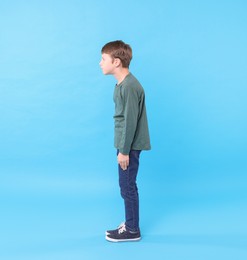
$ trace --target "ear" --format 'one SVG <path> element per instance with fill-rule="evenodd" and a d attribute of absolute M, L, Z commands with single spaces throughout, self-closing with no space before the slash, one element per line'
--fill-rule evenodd
<path fill-rule="evenodd" d="M 121 65 L 121 60 L 119 58 L 115 58 L 114 60 L 114 64 L 117 68 L 118 67 Z"/>

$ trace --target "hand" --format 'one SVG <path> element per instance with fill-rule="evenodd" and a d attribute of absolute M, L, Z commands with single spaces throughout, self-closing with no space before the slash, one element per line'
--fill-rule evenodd
<path fill-rule="evenodd" d="M 121 153 L 119 153 L 117 157 L 118 162 L 120 166 L 123 170 L 126 170 L 129 165 L 129 155 L 125 155 Z"/>

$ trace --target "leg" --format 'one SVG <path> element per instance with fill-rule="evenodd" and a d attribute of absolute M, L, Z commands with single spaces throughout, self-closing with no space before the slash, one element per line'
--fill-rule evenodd
<path fill-rule="evenodd" d="M 136 182 L 139 164 L 139 156 L 141 151 L 131 150 L 129 156 L 129 165 L 126 171 L 122 170 L 120 166 L 118 166 L 119 168 L 119 183 L 120 187 L 121 195 L 124 200 L 125 210 L 125 216 L 126 220 L 125 223 L 128 230 L 133 231 L 139 231 L 139 199 L 138 190 Z"/>

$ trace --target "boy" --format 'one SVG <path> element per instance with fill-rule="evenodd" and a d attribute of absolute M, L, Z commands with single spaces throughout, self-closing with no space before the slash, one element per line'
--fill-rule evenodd
<path fill-rule="evenodd" d="M 121 195 L 124 201 L 125 209 L 125 222 L 121 224 L 117 229 L 106 231 L 106 240 L 113 242 L 128 241 L 137 241 L 141 239 L 139 224 L 139 200 L 136 179 L 138 171 L 139 161 L 139 156 L 142 150 L 151 150 L 145 103 L 145 94 L 141 85 L 135 77 L 129 72 L 129 65 L 132 58 L 132 50 L 130 46 L 122 41 L 113 41 L 104 45 L 101 51 L 102 57 L 100 65 L 104 75 L 113 75 L 117 81 L 114 92 L 115 112 L 114 119 L 115 123 L 114 136 L 114 145 L 117 150 L 117 154 L 119 181 Z"/>

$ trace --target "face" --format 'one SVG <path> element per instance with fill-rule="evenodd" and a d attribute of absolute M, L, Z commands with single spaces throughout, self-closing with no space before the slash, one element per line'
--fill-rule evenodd
<path fill-rule="evenodd" d="M 109 54 L 103 53 L 102 56 L 102 58 L 99 64 L 102 70 L 103 74 L 107 75 L 109 74 L 113 74 L 114 72 L 115 66 L 114 61 L 113 61 L 111 56 Z"/>

